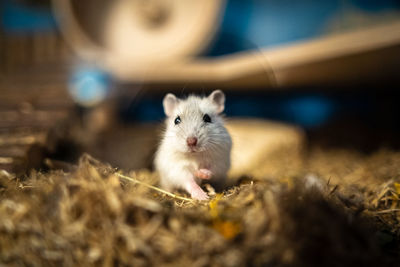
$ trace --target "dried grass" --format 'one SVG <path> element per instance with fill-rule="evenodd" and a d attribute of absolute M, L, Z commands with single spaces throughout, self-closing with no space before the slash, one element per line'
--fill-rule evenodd
<path fill-rule="evenodd" d="M 332 154 L 315 151 L 301 169 L 294 175 L 247 179 L 221 193 L 214 193 L 210 202 L 197 202 L 181 195 L 165 193 L 157 187 L 157 176 L 146 169 L 125 174 L 85 154 L 70 172 L 54 171 L 44 173 L 33 171 L 26 177 L 15 177 L 4 172 L 0 173 L 0 263 L 12 266 L 22 265 L 37 266 L 108 266 L 115 265 L 138 266 L 345 266 L 364 266 L 391 265 L 398 258 L 398 254 L 390 254 L 385 248 L 400 238 L 399 225 L 400 178 L 398 166 L 400 156 L 397 152 L 383 151 L 368 157 L 349 153 Z"/>

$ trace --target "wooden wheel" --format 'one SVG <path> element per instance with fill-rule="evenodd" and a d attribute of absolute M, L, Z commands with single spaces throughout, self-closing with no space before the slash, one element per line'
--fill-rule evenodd
<path fill-rule="evenodd" d="M 76 51 L 86 59 L 99 61 L 106 64 L 117 65 L 120 60 L 125 63 L 132 62 L 128 65 L 141 67 L 149 63 L 153 64 L 162 62 L 190 57 L 198 54 L 206 48 L 218 28 L 224 7 L 225 0 L 118 0 L 114 1 L 94 0 L 72 0 L 68 1 L 62 0 L 54 0 L 54 6 L 63 32 L 67 40 Z"/>

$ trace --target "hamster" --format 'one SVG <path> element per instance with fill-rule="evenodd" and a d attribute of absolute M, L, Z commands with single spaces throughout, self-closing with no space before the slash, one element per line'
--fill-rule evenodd
<path fill-rule="evenodd" d="M 230 157 L 232 145 L 232 140 L 227 130 L 224 126 L 224 122 L 221 114 L 224 110 L 225 102 L 225 94 L 220 90 L 215 90 L 207 97 L 200 97 L 191 95 L 186 99 L 178 99 L 175 95 L 168 93 L 163 100 L 163 106 L 166 117 L 166 128 L 162 139 L 156 154 L 154 163 L 156 171 L 160 174 L 160 184 L 165 190 L 182 189 L 187 191 L 193 199 L 202 200 L 207 200 L 208 196 L 199 185 L 202 180 L 210 180 L 211 183 L 224 184 L 231 160 Z"/>

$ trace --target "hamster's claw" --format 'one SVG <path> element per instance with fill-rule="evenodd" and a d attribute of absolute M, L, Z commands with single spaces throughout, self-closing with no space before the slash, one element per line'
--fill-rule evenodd
<path fill-rule="evenodd" d="M 212 175 L 212 172 L 210 170 L 206 169 L 200 169 L 196 171 L 195 172 L 195 176 L 201 179 L 205 179 L 206 180 L 211 179 Z"/>

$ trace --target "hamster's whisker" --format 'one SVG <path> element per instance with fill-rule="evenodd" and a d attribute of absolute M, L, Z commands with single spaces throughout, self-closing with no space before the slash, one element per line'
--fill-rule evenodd
<path fill-rule="evenodd" d="M 207 142 L 208 146 L 207 147 L 211 150 L 216 151 L 218 148 L 218 144 L 211 142 Z"/>

